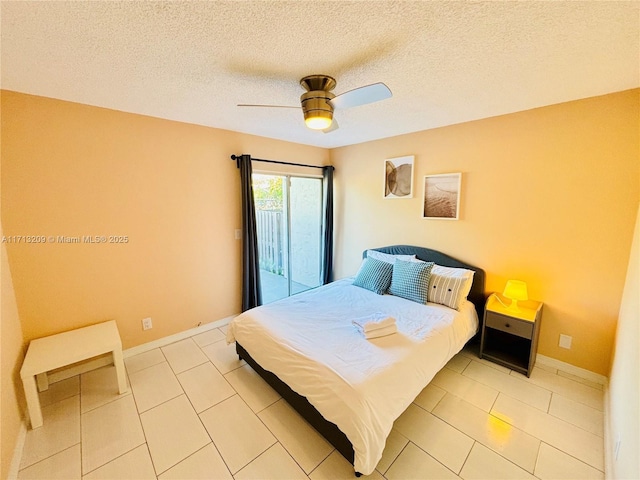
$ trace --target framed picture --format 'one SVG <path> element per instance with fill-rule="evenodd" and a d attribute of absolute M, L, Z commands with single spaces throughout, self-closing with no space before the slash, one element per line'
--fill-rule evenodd
<path fill-rule="evenodd" d="M 405 156 L 385 160 L 384 187 L 384 198 L 412 198 L 413 194 L 412 187 L 413 183 L 414 161 L 414 156 Z"/>
<path fill-rule="evenodd" d="M 461 177 L 461 173 L 449 173 L 451 174 L 428 175 L 424 177 L 424 191 L 423 218 L 434 219 L 444 219 L 457 220 L 459 216 Z"/>

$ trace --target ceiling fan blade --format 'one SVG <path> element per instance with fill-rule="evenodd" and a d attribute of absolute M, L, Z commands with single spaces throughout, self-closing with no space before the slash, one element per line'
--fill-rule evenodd
<path fill-rule="evenodd" d="M 286 108 L 299 109 L 302 107 L 300 106 L 292 106 L 276 105 L 256 104 L 237 104 L 238 107 L 257 107 L 278 108 Z"/>
<path fill-rule="evenodd" d="M 330 103 L 336 108 L 349 108 L 379 101 L 392 97 L 392 91 L 382 82 L 373 84 L 357 88 L 343 93 L 330 100 Z"/>
<path fill-rule="evenodd" d="M 337 120 L 334 117 L 332 120 L 332 124 L 327 128 L 321 131 L 324 133 L 329 133 L 333 131 L 338 129 L 339 127 Z"/>

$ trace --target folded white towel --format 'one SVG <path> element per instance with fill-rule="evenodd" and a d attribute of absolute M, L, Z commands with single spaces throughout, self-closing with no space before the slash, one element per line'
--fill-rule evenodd
<path fill-rule="evenodd" d="M 385 328 L 391 326 L 395 326 L 396 322 L 395 318 L 394 318 L 382 313 L 375 313 L 365 317 L 358 318 L 353 320 L 352 323 L 357 327 L 364 333 L 366 333 Z"/>
<path fill-rule="evenodd" d="M 369 332 L 364 332 L 365 339 L 371 339 L 375 338 L 389 335 L 393 334 L 397 332 L 397 326 L 394 324 L 379 329 L 373 330 Z"/>

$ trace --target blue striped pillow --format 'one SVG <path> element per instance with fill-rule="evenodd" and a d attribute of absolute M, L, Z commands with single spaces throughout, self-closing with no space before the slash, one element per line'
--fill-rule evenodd
<path fill-rule="evenodd" d="M 409 262 L 396 259 L 393 267 L 391 284 L 389 291 L 391 294 L 397 296 L 423 304 L 427 303 L 430 273 L 434 263 L 432 262 Z"/>
<path fill-rule="evenodd" d="M 382 261 L 371 258 L 366 258 L 352 285 L 361 287 L 372 291 L 380 295 L 386 292 L 390 285 L 393 269 L 393 265 Z"/>

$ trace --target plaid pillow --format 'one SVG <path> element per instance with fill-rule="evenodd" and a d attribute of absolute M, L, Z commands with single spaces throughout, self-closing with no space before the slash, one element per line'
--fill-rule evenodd
<path fill-rule="evenodd" d="M 361 287 L 372 291 L 380 295 L 386 292 L 390 285 L 393 269 L 393 265 L 389 263 L 371 258 L 366 258 L 352 285 Z"/>
<path fill-rule="evenodd" d="M 431 270 L 434 264 L 433 262 L 409 262 L 397 259 L 393 265 L 391 285 L 388 291 L 394 295 L 423 304 L 427 303 L 429 280 Z"/>

